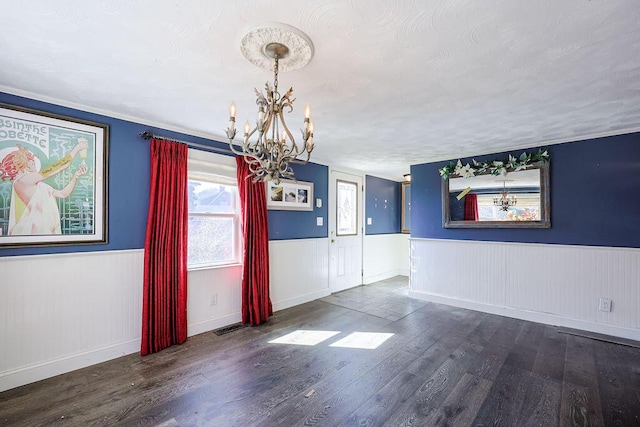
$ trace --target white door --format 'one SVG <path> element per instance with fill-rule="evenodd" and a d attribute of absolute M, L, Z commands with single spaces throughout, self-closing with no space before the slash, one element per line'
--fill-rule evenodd
<path fill-rule="evenodd" d="M 362 176 L 332 170 L 330 174 L 329 205 L 330 256 L 329 263 L 329 282 L 331 292 L 336 292 L 357 286 L 362 284 L 363 264 L 363 226 L 362 222 L 363 200 L 363 183 Z"/>

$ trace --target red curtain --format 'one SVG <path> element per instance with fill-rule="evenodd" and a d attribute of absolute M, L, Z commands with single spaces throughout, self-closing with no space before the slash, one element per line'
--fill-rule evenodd
<path fill-rule="evenodd" d="M 263 182 L 253 182 L 250 176 L 249 166 L 242 155 L 236 158 L 237 164 L 237 179 L 241 206 L 243 239 L 244 243 L 242 289 L 242 322 L 257 325 L 266 322 L 273 313 L 269 292 L 269 250 L 268 227 L 265 186 Z"/>
<path fill-rule="evenodd" d="M 479 216 L 477 196 L 476 194 L 468 194 L 465 196 L 464 207 L 464 220 L 475 221 L 479 220 Z"/>
<path fill-rule="evenodd" d="M 142 334 L 141 355 L 145 355 L 159 351 L 174 344 L 181 344 L 187 340 L 187 237 L 188 214 L 187 175 L 188 150 L 187 145 L 153 139 L 151 143 L 151 166 L 150 193 L 145 245 Z"/>

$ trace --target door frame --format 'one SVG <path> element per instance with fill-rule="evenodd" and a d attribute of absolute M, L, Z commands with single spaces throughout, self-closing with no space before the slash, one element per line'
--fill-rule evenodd
<path fill-rule="evenodd" d="M 364 284 L 364 255 L 365 219 L 365 189 L 366 177 L 363 172 L 347 168 L 333 167 L 329 167 L 328 218 L 329 223 L 328 226 L 329 240 L 328 253 L 328 265 L 329 287 L 330 292 L 339 292 L 345 289 L 337 289 L 335 285 L 332 281 L 333 277 L 332 272 L 333 265 L 331 257 L 332 255 L 332 242 L 336 237 L 336 184 L 337 180 L 344 180 L 346 179 L 335 178 L 335 173 L 338 173 L 352 176 L 360 181 L 360 188 L 358 194 L 358 214 L 357 218 L 359 231 L 358 235 L 360 240 L 358 247 L 361 262 L 360 271 L 360 285 Z"/>

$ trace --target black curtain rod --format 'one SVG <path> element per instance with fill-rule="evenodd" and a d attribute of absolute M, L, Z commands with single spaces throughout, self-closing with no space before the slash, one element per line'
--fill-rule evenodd
<path fill-rule="evenodd" d="M 180 143 L 184 144 L 190 147 L 199 148 L 209 151 L 213 151 L 221 153 L 236 155 L 230 149 L 226 149 L 193 142 L 186 141 L 167 137 L 161 135 L 153 134 L 147 131 L 139 133 L 139 136 L 146 140 L 153 139 L 161 139 L 173 142 Z"/>

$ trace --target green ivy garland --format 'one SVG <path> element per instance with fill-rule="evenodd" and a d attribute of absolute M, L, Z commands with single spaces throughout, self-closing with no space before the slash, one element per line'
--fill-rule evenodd
<path fill-rule="evenodd" d="M 526 169 L 532 166 L 532 164 L 539 162 L 549 162 L 549 155 L 547 150 L 539 149 L 535 154 L 529 154 L 524 152 L 517 158 L 513 156 L 509 155 L 507 160 L 495 160 L 487 162 L 478 162 L 472 158 L 472 164 L 467 163 L 464 167 L 459 159 L 456 164 L 452 161 L 447 165 L 439 169 L 439 173 L 445 180 L 451 177 L 459 177 L 468 178 L 476 175 L 491 174 L 495 176 Z"/>

